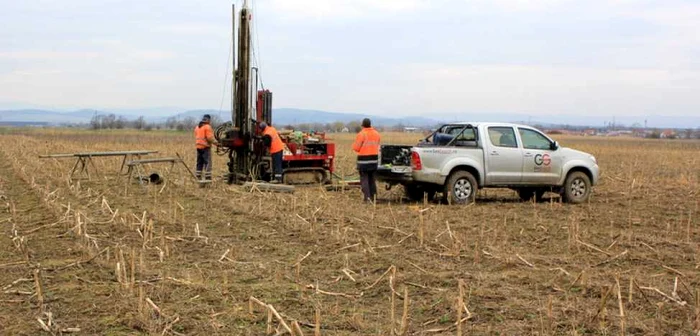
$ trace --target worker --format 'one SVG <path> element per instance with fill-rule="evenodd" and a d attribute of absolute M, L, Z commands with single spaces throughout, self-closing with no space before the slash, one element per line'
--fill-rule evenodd
<path fill-rule="evenodd" d="M 260 122 L 259 127 L 263 136 L 263 142 L 266 147 L 268 147 L 272 159 L 273 171 L 273 178 L 272 183 L 282 183 L 283 163 L 283 155 L 284 145 L 276 129 L 264 122 Z"/>
<path fill-rule="evenodd" d="M 194 132 L 196 143 L 197 154 L 196 169 L 196 175 L 197 179 L 210 181 L 211 179 L 212 164 L 211 147 L 213 145 L 218 145 L 218 143 L 214 137 L 214 133 L 210 124 L 211 118 L 210 114 L 205 114 L 200 122 L 195 128 Z"/>
<path fill-rule="evenodd" d="M 371 125 L 371 119 L 365 118 L 362 122 L 362 129 L 357 135 L 352 148 L 357 154 L 357 168 L 360 173 L 361 181 L 361 187 L 365 203 L 375 201 L 376 193 L 376 185 L 375 174 L 378 166 L 378 162 L 380 139 L 380 135 Z"/>

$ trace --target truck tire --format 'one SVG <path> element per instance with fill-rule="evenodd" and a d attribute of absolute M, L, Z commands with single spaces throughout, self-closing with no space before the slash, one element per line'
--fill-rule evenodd
<path fill-rule="evenodd" d="M 466 204 L 473 203 L 475 200 L 478 187 L 476 180 L 472 174 L 466 171 L 456 171 L 450 175 L 444 187 L 443 197 L 448 203 L 455 204 Z"/>
<path fill-rule="evenodd" d="M 521 188 L 516 190 L 517 191 L 519 196 L 522 201 L 531 201 L 534 197 L 536 202 L 539 202 L 543 200 L 543 196 L 546 191 L 544 189 L 540 188 Z"/>
<path fill-rule="evenodd" d="M 591 185 L 590 178 L 584 173 L 579 171 L 575 171 L 568 174 L 564 184 L 562 193 L 561 195 L 564 201 L 568 203 L 577 204 L 585 202 L 588 200 L 591 193 Z"/>

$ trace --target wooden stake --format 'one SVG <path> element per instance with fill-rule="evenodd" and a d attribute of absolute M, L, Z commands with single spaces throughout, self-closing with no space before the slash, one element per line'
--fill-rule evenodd
<path fill-rule="evenodd" d="M 321 327 L 321 318 L 320 311 L 319 307 L 316 307 L 315 312 L 315 328 L 314 335 L 317 336 L 321 336 L 320 325 Z"/>
<path fill-rule="evenodd" d="M 393 289 L 393 275 L 389 276 L 390 287 L 392 288 L 391 293 L 391 302 L 390 321 L 390 334 L 394 335 L 395 331 L 395 292 Z"/>
<path fill-rule="evenodd" d="M 44 300 L 42 286 L 40 276 L 41 278 L 41 273 L 40 275 L 41 270 L 37 268 L 34 272 L 34 278 L 36 290 L 37 299 L 39 304 L 40 310 L 43 311 Z"/>
<path fill-rule="evenodd" d="M 404 298 L 403 313 L 402 317 L 400 333 L 398 333 L 402 336 L 407 334 L 408 329 L 408 317 L 409 299 L 407 287 L 404 287 Z"/>
<path fill-rule="evenodd" d="M 628 293 L 628 304 L 632 304 L 633 300 L 633 294 L 634 280 L 634 276 L 631 276 L 630 279 Z"/>
<path fill-rule="evenodd" d="M 115 273 L 117 282 L 121 284 L 121 276 L 120 263 L 117 261 L 115 265 Z"/>
<path fill-rule="evenodd" d="M 272 324 L 273 318 L 272 312 L 269 308 L 267 311 L 268 312 L 267 321 L 267 329 L 266 333 L 267 335 L 271 335 L 273 332 L 273 328 Z"/>
<path fill-rule="evenodd" d="M 424 243 L 424 221 L 422 211 L 419 211 L 419 228 L 418 232 L 420 247 L 423 247 Z"/>
<path fill-rule="evenodd" d="M 457 302 L 456 311 L 457 309 L 457 318 L 456 322 L 457 326 L 457 331 L 456 335 L 458 336 L 462 336 L 462 313 L 464 309 L 464 290 L 462 284 L 462 280 L 458 280 L 458 288 L 459 294 Z"/>
<path fill-rule="evenodd" d="M 128 284 L 129 280 L 126 269 L 127 268 L 123 253 L 123 249 L 119 248 L 119 254 L 120 274 L 120 278 L 121 278 L 120 282 L 122 286 L 122 287 L 126 287 Z"/>
<path fill-rule="evenodd" d="M 136 271 L 135 273 L 136 267 L 135 256 L 136 254 L 134 249 L 133 246 L 131 250 L 130 267 L 131 275 L 131 279 L 129 287 L 133 289 L 134 286 L 136 281 L 135 277 Z"/>
<path fill-rule="evenodd" d="M 621 288 L 619 280 L 619 276 L 616 276 L 615 279 L 617 287 L 617 292 L 619 309 L 620 317 L 620 335 L 624 336 L 625 334 L 625 316 L 621 293 Z"/>
<path fill-rule="evenodd" d="M 145 298 L 143 284 L 139 283 L 138 292 L 138 312 L 142 314 L 143 315 L 145 310 L 144 309 L 144 296 Z"/>
<path fill-rule="evenodd" d="M 548 297 L 547 308 L 548 328 L 549 333 L 551 334 L 552 332 L 553 315 L 552 302 L 552 297 L 550 294 Z"/>

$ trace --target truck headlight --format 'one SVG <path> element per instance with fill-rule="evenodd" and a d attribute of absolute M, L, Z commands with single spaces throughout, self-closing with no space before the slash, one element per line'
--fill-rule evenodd
<path fill-rule="evenodd" d="M 596 160 L 595 156 L 591 155 L 589 156 L 590 160 L 591 160 L 596 164 L 597 164 L 597 160 Z"/>

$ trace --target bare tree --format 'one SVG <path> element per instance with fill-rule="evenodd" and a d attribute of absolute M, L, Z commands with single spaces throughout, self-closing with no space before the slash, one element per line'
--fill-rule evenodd
<path fill-rule="evenodd" d="M 191 117 L 187 117 L 178 123 L 176 129 L 179 131 L 189 130 L 194 128 L 197 124 L 197 120 L 193 117 L 189 116 Z"/>
<path fill-rule="evenodd" d="M 178 125 L 178 121 L 176 117 L 170 117 L 166 119 L 165 124 L 165 128 L 170 129 L 176 129 Z"/>
<path fill-rule="evenodd" d="M 686 128 L 684 135 L 685 135 L 684 138 L 688 139 L 692 139 L 693 137 L 694 132 L 692 128 L 688 128 L 687 130 Z"/>
<path fill-rule="evenodd" d="M 213 129 L 224 123 L 224 121 L 219 115 L 213 114 L 215 115 L 211 115 L 211 119 L 210 123 Z"/>
<path fill-rule="evenodd" d="M 127 118 L 123 116 L 119 116 L 114 122 L 114 128 L 117 129 L 122 129 L 128 126 L 128 122 Z"/>
<path fill-rule="evenodd" d="M 91 128 L 96 130 L 102 128 L 103 121 L 103 117 L 102 115 L 98 115 L 96 114 L 91 118 L 90 125 Z"/>
<path fill-rule="evenodd" d="M 362 129 L 360 122 L 357 121 L 347 122 L 346 126 L 350 132 L 354 132 L 356 133 L 361 131 Z"/>
<path fill-rule="evenodd" d="M 147 124 L 144 117 L 142 116 L 141 116 L 134 121 L 133 120 L 132 126 L 133 128 L 138 130 L 145 129 L 147 125 Z"/>

